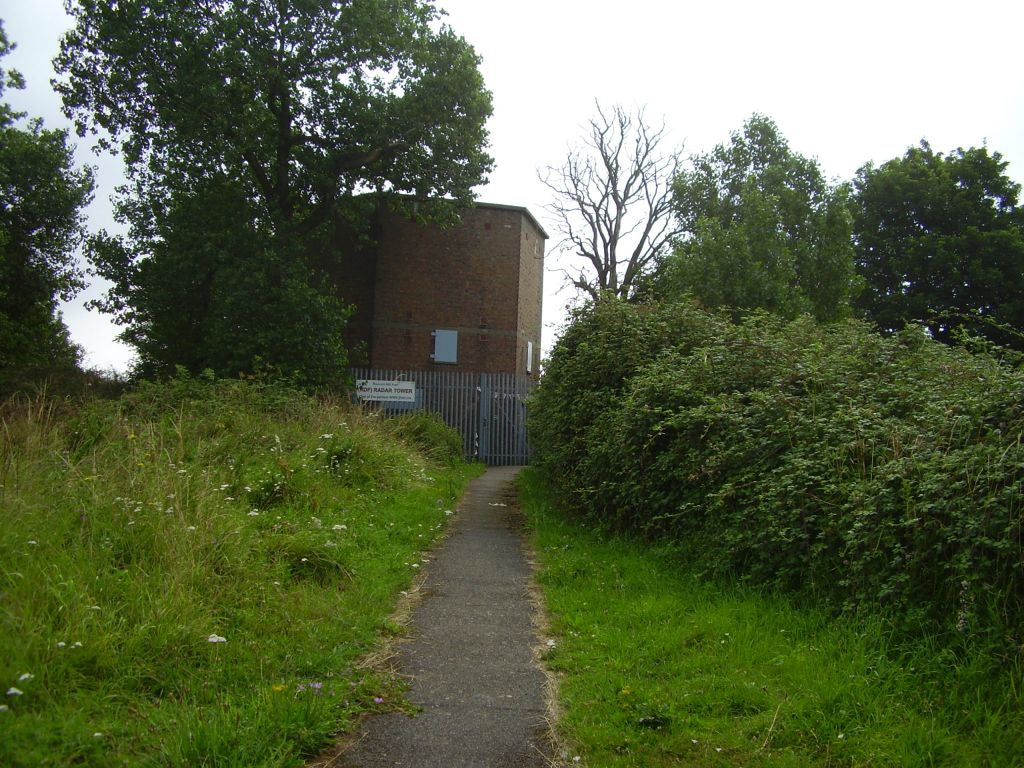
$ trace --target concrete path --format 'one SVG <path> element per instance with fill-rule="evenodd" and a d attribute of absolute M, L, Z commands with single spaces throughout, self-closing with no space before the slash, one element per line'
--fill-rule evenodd
<path fill-rule="evenodd" d="M 513 480 L 518 468 L 491 468 L 470 484 L 450 533 L 428 567 L 425 585 L 426 597 L 413 613 L 410 640 L 399 648 L 399 671 L 411 679 L 410 699 L 423 710 L 413 717 L 396 713 L 371 717 L 364 723 L 362 737 L 333 763 L 338 768 L 371 768 L 402 766 L 450 768 L 540 768 L 548 765 L 543 674 L 534 663 L 532 649 L 538 641 L 532 621 L 533 609 L 527 589 L 532 572 L 523 552 L 521 537 L 508 513 L 514 502 Z"/>

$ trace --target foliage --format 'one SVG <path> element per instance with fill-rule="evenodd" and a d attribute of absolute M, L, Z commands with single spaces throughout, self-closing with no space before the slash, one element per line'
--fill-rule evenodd
<path fill-rule="evenodd" d="M 1024 350 L 1024 211 L 1017 206 L 1020 187 L 1005 175 L 1007 164 L 998 152 L 990 153 L 987 148 L 958 149 L 944 156 L 925 143 L 908 149 L 904 155 L 876 167 L 869 163 L 859 170 L 855 181 L 854 228 L 858 269 L 866 284 L 857 305 L 886 332 L 898 331 L 908 323 L 925 323 L 933 337 L 950 344 L 960 328 Z"/>
<path fill-rule="evenodd" d="M 175 187 L 220 167 L 256 201 L 274 233 L 311 231 L 328 215 L 339 197 L 362 186 L 413 192 L 424 198 L 450 196 L 468 204 L 469 190 L 492 165 L 483 150 L 491 100 L 483 87 L 473 49 L 446 26 L 437 26 L 439 12 L 428 2 L 409 0 L 385 3 L 370 0 L 341 4 L 320 0 L 246 0 L 232 3 L 165 0 L 111 4 L 97 0 L 80 0 L 71 9 L 77 25 L 67 34 L 57 61 L 58 89 L 81 131 L 104 129 L 123 151 L 131 169 L 153 175 L 142 183 Z"/>
<path fill-rule="evenodd" d="M 36 396 L 44 392 L 49 397 L 70 402 L 79 402 L 85 399 L 116 398 L 129 387 L 125 375 L 111 370 L 88 369 L 61 367 L 40 369 L 19 367 L 0 371 L 0 400 L 16 395 Z"/>
<path fill-rule="evenodd" d="M 176 0 L 110 2 L 81 0 L 71 7 L 76 26 L 66 35 L 57 61 L 58 89 L 80 132 L 100 132 L 100 142 L 122 150 L 131 178 L 121 195 L 117 214 L 131 229 L 127 240 L 100 238 L 92 255 L 99 271 L 115 285 L 102 307 L 127 327 L 125 339 L 138 345 L 146 368 L 165 370 L 184 363 L 196 374 L 208 364 L 223 375 L 253 370 L 255 358 L 286 371 L 307 369 L 312 383 L 326 383 L 343 375 L 344 353 L 338 331 L 347 313 L 331 296 L 316 265 L 337 255 L 334 235 L 340 221 L 353 216 L 358 193 L 411 193 L 432 203 L 419 206 L 420 214 L 438 216 L 471 199 L 470 191 L 492 166 L 484 148 L 491 105 L 472 47 L 439 22 L 440 12 L 423 0 L 332 2 L 328 0 L 246 0 L 239 2 Z M 208 332 L 222 337 L 194 360 L 180 356 L 182 326 L 189 341 Z M 211 359 L 209 351 L 220 348 L 234 357 Z M 162 278 L 177 275 L 161 293 Z"/>
<path fill-rule="evenodd" d="M 174 201 L 156 227 L 146 258 L 128 251 L 123 242 L 104 236 L 93 239 L 89 254 L 98 274 L 114 284 L 102 306 L 127 327 L 121 336 L 140 353 L 136 373 L 145 376 L 167 376 L 180 365 L 195 374 L 209 368 L 223 375 L 273 368 L 278 374 L 305 385 L 339 385 L 347 379 L 345 351 L 340 341 L 348 312 L 328 284 L 300 259 L 276 249 L 254 223 L 252 206 L 233 185 L 221 179 L 198 185 L 194 195 Z"/>
<path fill-rule="evenodd" d="M 599 330 L 576 329 L 555 350 L 547 371 L 558 385 L 545 395 L 549 402 L 533 414 L 548 441 L 543 460 L 556 466 L 580 508 L 597 521 L 689 543 L 693 556 L 709 574 L 735 574 L 747 580 L 809 596 L 843 610 L 886 609 L 908 629 L 929 626 L 957 635 L 983 636 L 999 648 L 1013 647 L 1024 631 L 1024 583 L 1019 537 L 1024 466 L 1022 391 L 1024 379 L 984 353 L 975 355 L 928 340 L 920 328 L 886 339 L 856 321 L 823 328 L 808 318 L 790 323 L 762 313 L 737 326 L 719 322 L 692 323 L 704 336 L 686 338 L 645 367 L 636 366 L 618 391 L 604 386 L 579 369 L 601 369 L 588 340 L 613 329 L 607 321 Z M 590 412 L 574 424 L 565 396 L 573 390 Z M 605 364 L 617 364 L 617 350 L 609 349 Z"/>
<path fill-rule="evenodd" d="M 90 168 L 76 169 L 65 131 L 45 130 L 38 118 L 19 125 L 26 115 L 13 111 L 7 103 L 0 101 L 0 373 L 31 367 L 72 368 L 78 364 L 79 351 L 72 343 L 57 308 L 57 301 L 71 299 L 81 287 L 80 275 L 75 264 L 75 251 L 84 234 L 81 208 L 90 200 L 94 180 Z M 24 88 L 24 83 L 17 71 L 0 72 L 0 97 L 6 88 Z M 0 59 L 12 49 L 0 24 Z"/>
<path fill-rule="evenodd" d="M 394 439 L 378 420 L 340 403 L 310 398 L 282 386 L 176 377 L 166 383 L 145 383 L 119 400 L 74 402 L 41 396 L 12 398 L 0 406 L 0 505 L 5 510 L 0 538 L 0 680 L 23 693 L 4 697 L 0 762 L 4 765 L 198 765 L 295 766 L 357 723 L 360 714 L 404 707 L 398 681 L 356 663 L 388 629 L 396 595 L 409 584 L 422 548 L 439 536 L 452 503 L 473 470 L 461 464 L 437 464 Z M 348 462 L 335 461 L 345 448 Z"/>
<path fill-rule="evenodd" d="M 576 472 L 594 439 L 601 438 L 590 434 L 607 410 L 615 408 L 622 392 L 638 369 L 655 359 L 663 350 L 697 342 L 712 333 L 711 328 L 723 322 L 691 304 L 644 305 L 631 303 L 609 296 L 574 309 L 547 363 L 542 384 L 532 397 L 529 410 L 529 428 L 535 463 L 560 476 L 572 487 Z"/>
<path fill-rule="evenodd" d="M 756 113 L 745 123 L 742 132 L 733 132 L 729 145 L 719 145 L 708 154 L 691 157 L 691 169 L 680 172 L 674 180 L 674 205 L 683 237 L 650 289 L 654 295 L 675 296 L 689 292 L 708 307 L 728 307 L 740 310 L 760 308 L 791 318 L 805 311 L 824 321 L 847 315 L 849 299 L 855 284 L 846 186 L 831 187 L 823 177 L 816 161 L 793 152 L 773 121 Z"/>
<path fill-rule="evenodd" d="M 607 535 L 566 514 L 542 476 L 530 467 L 520 477 L 520 498 L 530 526 L 553 638 L 544 655 L 545 664 L 558 675 L 560 717 L 557 726 L 568 754 L 581 756 L 580 764 L 605 768 L 705 766 L 940 766 L 1021 765 L 1024 714 L 1021 664 L 1003 664 L 984 644 L 944 650 L 934 636 L 897 641 L 885 619 L 867 615 L 833 618 L 820 608 L 795 606 L 791 601 L 729 578 L 713 582 L 701 577 L 698 565 L 676 546 Z"/>
<path fill-rule="evenodd" d="M 628 299 L 678 233 L 671 216 L 671 181 L 678 171 L 679 150 L 661 154 L 665 128 L 648 128 L 642 109 L 633 116 L 620 106 L 613 107 L 609 112 L 597 105 L 597 116 L 589 121 L 582 147 L 571 151 L 564 165 L 559 168 L 549 167 L 540 179 L 556 196 L 548 208 L 556 217 L 563 239 L 559 246 L 571 255 L 585 260 L 583 268 L 565 275 L 576 289 L 593 300 L 605 292 Z"/>
<path fill-rule="evenodd" d="M 436 461 L 443 463 L 455 463 L 461 461 L 464 453 L 463 438 L 457 430 L 447 425 L 438 415 L 424 411 L 417 411 L 390 419 L 390 425 L 395 431 L 398 437 L 409 443 L 413 447 Z"/>

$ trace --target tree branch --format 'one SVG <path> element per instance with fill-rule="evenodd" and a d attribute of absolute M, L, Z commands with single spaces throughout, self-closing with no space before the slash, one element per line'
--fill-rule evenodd
<path fill-rule="evenodd" d="M 597 117 L 590 120 L 580 148 L 570 152 L 564 165 L 558 168 L 549 166 L 539 179 L 554 193 L 555 200 L 546 207 L 557 217 L 562 238 L 556 247 L 563 252 L 586 260 L 587 266 L 575 277 L 565 276 L 576 289 L 592 296 L 607 291 L 624 298 L 631 296 L 639 278 L 647 272 L 679 232 L 673 220 L 671 205 L 671 181 L 678 172 L 681 147 L 662 155 L 661 147 L 666 131 L 664 124 L 654 131 L 646 125 L 642 108 L 633 115 L 618 105 L 608 110 L 597 104 Z"/>

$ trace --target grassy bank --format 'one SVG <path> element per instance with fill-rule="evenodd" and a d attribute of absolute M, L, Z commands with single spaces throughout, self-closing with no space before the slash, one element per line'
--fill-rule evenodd
<path fill-rule="evenodd" d="M 706 584 L 671 548 L 606 536 L 561 514 L 550 490 L 533 470 L 521 476 L 522 498 L 542 568 L 540 581 L 549 606 L 556 641 L 545 662 L 560 675 L 563 716 L 559 728 L 576 756 L 593 768 L 632 766 L 1024 766 L 1024 678 L 1019 659 L 992 658 L 969 648 L 939 650 L 925 638 L 897 646 L 881 617 L 833 620 L 823 612 L 805 609 L 736 584 Z"/>
<path fill-rule="evenodd" d="M 450 508 L 475 469 L 447 460 L 431 425 L 390 423 L 284 390 L 247 384 L 181 381 L 146 388 L 117 400 L 72 405 L 44 397 L 8 401 L 0 414 L 0 683 L 4 692 L 0 714 L 1 765 L 291 766 L 300 764 L 364 711 L 392 707 L 401 698 L 393 682 L 358 667 L 358 659 L 390 628 L 386 617 L 420 565 L 420 553 L 439 536 Z"/>

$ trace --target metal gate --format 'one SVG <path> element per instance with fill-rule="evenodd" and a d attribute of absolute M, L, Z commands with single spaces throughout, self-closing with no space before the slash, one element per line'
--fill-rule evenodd
<path fill-rule="evenodd" d="M 369 379 L 391 381 L 413 381 L 416 385 L 415 403 L 379 403 L 380 409 L 389 415 L 416 410 L 425 410 L 435 413 L 462 434 L 465 458 L 493 465 L 516 465 L 528 463 L 530 451 L 526 427 L 526 398 L 536 385 L 534 377 L 499 373 L 478 373 L 435 371 L 408 371 L 388 369 L 351 369 L 352 379 Z"/>

